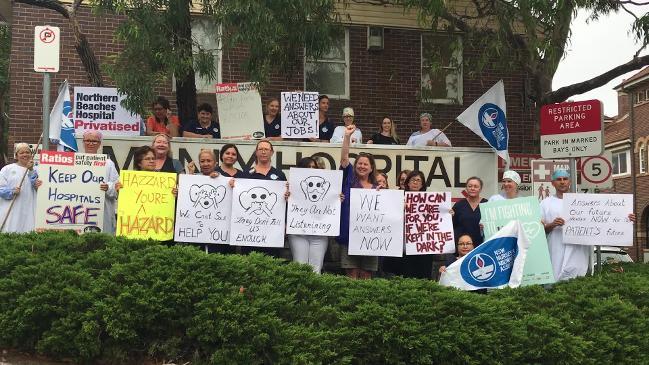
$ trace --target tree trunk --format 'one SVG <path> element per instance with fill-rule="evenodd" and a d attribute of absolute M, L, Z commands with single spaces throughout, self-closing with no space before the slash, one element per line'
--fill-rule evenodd
<path fill-rule="evenodd" d="M 170 7 L 177 6 L 173 13 L 174 19 L 171 23 L 174 36 L 174 47 L 178 50 L 181 60 L 189 60 L 190 64 L 193 62 L 191 36 L 191 18 L 189 2 L 185 1 L 172 2 Z M 195 80 L 195 74 L 193 67 L 189 67 L 184 77 L 176 75 L 176 101 L 178 109 L 178 115 L 181 121 L 183 128 L 192 120 L 197 118 L 197 98 Z"/>

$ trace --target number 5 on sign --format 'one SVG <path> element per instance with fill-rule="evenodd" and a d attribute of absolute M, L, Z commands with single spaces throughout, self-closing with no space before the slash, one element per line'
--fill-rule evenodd
<path fill-rule="evenodd" d="M 587 189 L 591 191 L 595 189 L 604 189 L 611 188 L 613 185 L 612 175 L 613 171 L 612 164 L 612 153 L 609 151 L 605 151 L 603 155 L 590 157 L 581 158 L 581 169 L 581 182 L 580 187 L 583 189 Z"/>

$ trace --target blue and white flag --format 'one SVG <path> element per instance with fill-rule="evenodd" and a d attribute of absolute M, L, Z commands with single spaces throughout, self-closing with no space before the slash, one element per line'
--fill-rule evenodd
<path fill-rule="evenodd" d="M 515 220 L 508 223 L 490 239 L 471 251 L 466 255 L 447 267 L 440 279 L 440 285 L 449 286 L 464 290 L 474 290 L 486 288 L 518 287 L 521 283 L 527 253 L 530 243 L 519 221 Z"/>
<path fill-rule="evenodd" d="M 72 113 L 72 107 L 68 82 L 66 79 L 59 89 L 59 93 L 56 101 L 51 111 L 50 116 L 49 137 L 51 142 L 65 148 L 76 152 L 78 149 L 77 143 L 75 137 L 74 121 Z"/>
<path fill-rule="evenodd" d="M 461 123 L 470 129 L 490 145 L 505 162 L 509 165 L 508 143 L 509 137 L 506 116 L 506 105 L 504 87 L 504 82 L 500 80 L 461 114 L 456 119 Z"/>

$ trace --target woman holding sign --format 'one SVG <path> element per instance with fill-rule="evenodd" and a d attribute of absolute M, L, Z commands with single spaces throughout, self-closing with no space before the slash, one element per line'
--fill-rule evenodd
<path fill-rule="evenodd" d="M 310 265 L 315 273 L 321 273 L 325 255 L 327 250 L 329 237 L 325 236 L 290 234 L 288 236 L 289 244 L 293 259 L 296 262 Z M 297 166 L 299 168 L 303 168 L 318 169 L 318 165 L 315 159 L 311 157 L 304 157 L 298 161 Z"/>
<path fill-rule="evenodd" d="M 100 189 L 105 192 L 104 217 L 103 232 L 109 234 L 115 234 L 116 220 L 116 205 L 117 193 L 122 185 L 119 182 L 119 176 L 115 166 L 112 160 L 108 158 L 106 161 L 106 179 L 100 183 Z M 83 143 L 85 153 L 93 154 L 97 154 L 103 138 L 101 132 L 92 130 L 86 130 L 83 135 Z"/>
<path fill-rule="evenodd" d="M 348 255 L 347 248 L 349 240 L 350 202 L 351 188 L 377 189 L 378 185 L 375 177 L 376 171 L 376 167 L 374 159 L 371 154 L 363 153 L 359 153 L 353 166 L 349 160 L 349 150 L 352 137 L 356 131 L 355 125 L 351 124 L 345 127 L 344 135 L 342 143 L 340 167 L 343 171 L 343 182 L 342 191 L 345 197 L 341 206 L 341 216 L 340 235 L 337 240 L 341 246 L 341 268 L 345 269 L 349 277 L 357 279 L 368 279 L 372 277 L 372 272 L 376 272 L 378 268 L 378 258 L 375 256 L 360 256 Z"/>
<path fill-rule="evenodd" d="M 384 271 L 397 275 L 409 278 L 413 278 L 430 279 L 432 275 L 433 261 L 433 254 L 425 255 L 409 255 L 401 258 L 395 257 L 386 257 L 384 261 Z M 421 171 L 415 170 L 408 174 L 405 183 L 405 192 L 426 192 L 426 180 L 424 175 Z"/>
<path fill-rule="evenodd" d="M 0 170 L 0 208 L 2 223 L 2 232 L 12 232 L 21 233 L 33 231 L 35 226 L 36 192 L 37 187 L 41 184 L 37 174 L 33 169 L 33 157 L 29 145 L 25 143 L 20 143 L 16 145 L 15 154 L 16 162 L 5 166 Z"/>

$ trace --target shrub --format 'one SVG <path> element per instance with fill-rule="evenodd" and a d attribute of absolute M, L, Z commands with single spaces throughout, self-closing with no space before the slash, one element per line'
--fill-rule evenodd
<path fill-rule="evenodd" d="M 624 273 L 611 272 L 558 284 L 547 290 L 538 286 L 494 291 L 484 296 L 441 287 L 434 282 L 410 279 L 355 281 L 339 276 L 313 274 L 307 266 L 277 260 L 261 255 L 208 255 L 190 246 L 167 247 L 151 241 L 128 240 L 99 234 L 77 235 L 67 232 L 22 235 L 0 235 L 0 345 L 82 363 L 138 363 L 148 358 L 196 364 L 436 364 L 554 364 L 649 363 L 649 319 L 649 267 L 639 264 L 624 266 Z"/>

